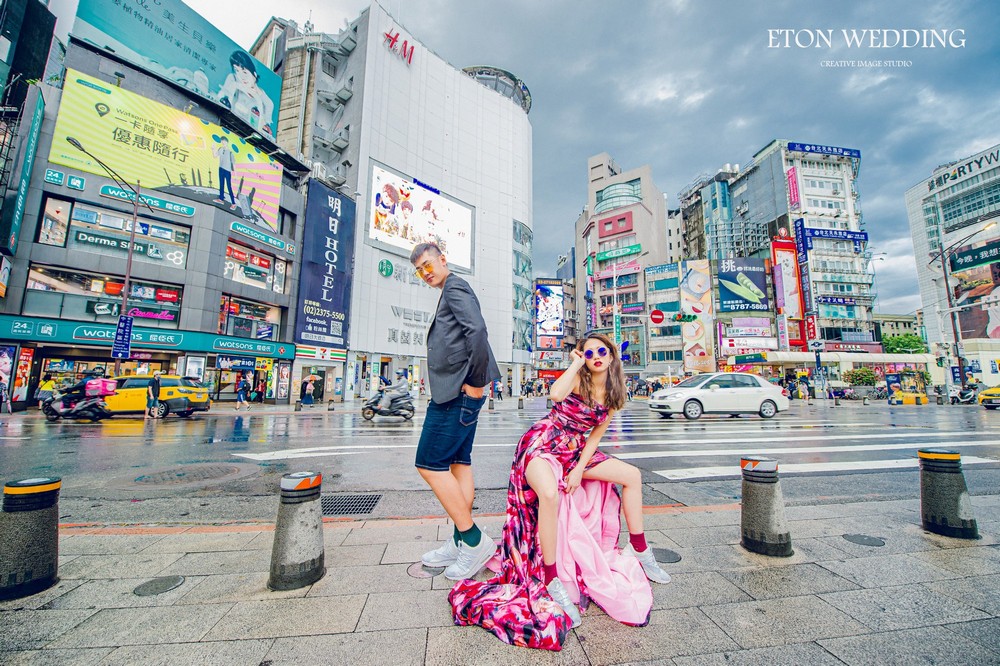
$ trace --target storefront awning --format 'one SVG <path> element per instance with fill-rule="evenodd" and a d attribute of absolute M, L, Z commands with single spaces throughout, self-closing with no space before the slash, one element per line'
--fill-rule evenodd
<path fill-rule="evenodd" d="M 881 364 L 935 364 L 935 358 L 933 354 L 895 354 L 879 353 L 871 354 L 852 352 L 820 352 L 820 358 L 823 363 L 843 362 Z M 815 352 L 767 351 L 766 360 L 758 361 L 755 365 L 811 365 L 815 363 Z M 737 365 L 735 356 L 729 356 L 726 364 Z"/>

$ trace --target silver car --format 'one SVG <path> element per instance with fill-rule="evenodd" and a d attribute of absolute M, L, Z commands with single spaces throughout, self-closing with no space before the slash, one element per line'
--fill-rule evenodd
<path fill-rule="evenodd" d="M 703 413 L 740 414 L 758 414 L 764 418 L 772 418 L 777 412 L 789 409 L 789 398 L 786 390 L 756 375 L 745 373 L 705 373 L 693 376 L 675 385 L 655 392 L 650 398 L 649 409 L 667 419 L 674 413 L 683 413 L 687 419 L 698 419 Z"/>

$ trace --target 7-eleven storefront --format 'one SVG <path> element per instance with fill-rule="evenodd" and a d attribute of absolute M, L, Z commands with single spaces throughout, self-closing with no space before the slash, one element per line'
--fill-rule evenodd
<path fill-rule="evenodd" d="M 296 348 L 295 358 L 292 367 L 292 402 L 301 399 L 303 388 L 311 377 L 314 385 L 313 398 L 315 403 L 343 402 L 345 393 L 345 369 L 348 353 L 343 349 L 310 346 L 299 344 Z"/>

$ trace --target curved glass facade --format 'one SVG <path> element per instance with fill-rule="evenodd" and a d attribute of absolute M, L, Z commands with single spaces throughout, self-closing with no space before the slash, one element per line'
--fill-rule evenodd
<path fill-rule="evenodd" d="M 517 77 L 508 71 L 488 66 L 476 66 L 463 68 L 463 71 L 483 85 L 518 103 L 527 114 L 531 110 L 531 95 L 526 85 Z"/>
<path fill-rule="evenodd" d="M 641 188 L 639 178 L 625 183 L 611 185 L 597 192 L 596 196 L 595 215 L 614 209 L 635 204 L 642 202 Z"/>

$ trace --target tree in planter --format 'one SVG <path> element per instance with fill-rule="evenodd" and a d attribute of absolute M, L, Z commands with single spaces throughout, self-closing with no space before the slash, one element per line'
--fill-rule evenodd
<path fill-rule="evenodd" d="M 883 337 L 882 342 L 885 353 L 927 353 L 927 348 L 926 344 L 920 336 L 910 333 Z"/>
<path fill-rule="evenodd" d="M 876 386 L 879 382 L 878 378 L 874 371 L 869 368 L 863 367 L 850 370 L 843 373 L 843 378 L 852 386 Z"/>

